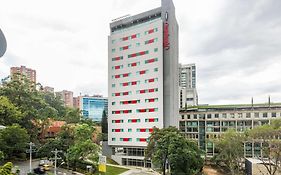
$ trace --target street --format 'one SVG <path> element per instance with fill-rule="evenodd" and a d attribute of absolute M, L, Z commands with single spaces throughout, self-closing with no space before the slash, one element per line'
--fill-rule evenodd
<path fill-rule="evenodd" d="M 22 162 L 13 162 L 14 166 L 18 166 L 20 170 L 20 175 L 26 175 L 29 171 L 29 161 L 24 161 Z M 60 175 L 72 175 L 72 171 L 71 171 L 61 168 L 58 167 L 57 170 L 57 174 Z M 32 161 L 32 172 L 33 170 L 33 169 L 38 167 L 39 163 L 39 160 L 36 160 Z M 51 170 L 47 172 L 54 172 L 54 169 L 52 168 L 49 169 Z M 77 172 L 76 174 L 78 174 Z"/>

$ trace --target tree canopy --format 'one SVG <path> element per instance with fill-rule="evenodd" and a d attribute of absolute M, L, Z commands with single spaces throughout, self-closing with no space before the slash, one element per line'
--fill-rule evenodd
<path fill-rule="evenodd" d="M 167 167 L 170 166 L 171 172 L 172 174 L 183 175 L 192 175 L 198 173 L 202 169 L 204 161 L 201 156 L 201 152 L 198 147 L 194 142 L 190 141 L 183 136 L 182 136 L 180 132 L 177 128 L 173 127 L 168 127 L 170 128 L 165 128 L 161 129 L 155 128 L 151 134 L 147 148 L 146 154 L 146 158 L 151 158 L 153 163 L 158 166 L 162 169 L 163 174 L 165 174 Z"/>

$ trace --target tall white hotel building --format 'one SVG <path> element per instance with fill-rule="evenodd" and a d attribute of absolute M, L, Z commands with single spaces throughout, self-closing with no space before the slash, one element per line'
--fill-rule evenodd
<path fill-rule="evenodd" d="M 108 38 L 108 101 L 108 144 L 112 150 L 111 158 L 123 165 L 127 165 L 147 167 L 151 167 L 151 161 L 144 161 L 144 149 L 146 148 L 148 139 L 152 131 L 154 126 L 160 128 L 172 126 L 178 126 L 178 76 L 178 25 L 175 16 L 175 9 L 172 0 L 161 0 L 161 7 L 147 11 L 143 13 L 116 19 L 110 23 L 110 35 Z"/>

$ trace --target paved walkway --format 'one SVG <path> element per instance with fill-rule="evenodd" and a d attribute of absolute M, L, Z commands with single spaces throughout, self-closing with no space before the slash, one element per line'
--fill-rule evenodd
<path fill-rule="evenodd" d="M 119 175 L 158 175 L 160 174 L 150 169 L 141 168 L 137 168 L 133 167 L 134 169 L 129 170 Z"/>

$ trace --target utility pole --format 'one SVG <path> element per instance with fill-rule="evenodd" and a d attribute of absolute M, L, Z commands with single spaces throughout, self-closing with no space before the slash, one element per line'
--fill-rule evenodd
<path fill-rule="evenodd" d="M 56 167 L 57 161 L 59 159 L 62 159 L 57 157 L 57 154 L 63 152 L 60 150 L 55 149 L 55 151 L 50 151 L 55 154 L 55 158 L 52 158 L 55 160 L 55 164 L 54 167 L 55 165 L 54 170 L 54 175 L 57 175 L 57 165 Z"/>
<path fill-rule="evenodd" d="M 28 142 L 29 148 L 30 149 L 26 151 L 29 152 L 30 156 L 30 165 L 29 170 L 30 174 L 32 171 L 32 147 L 36 145 L 35 144 L 31 142 L 29 144 Z"/>

